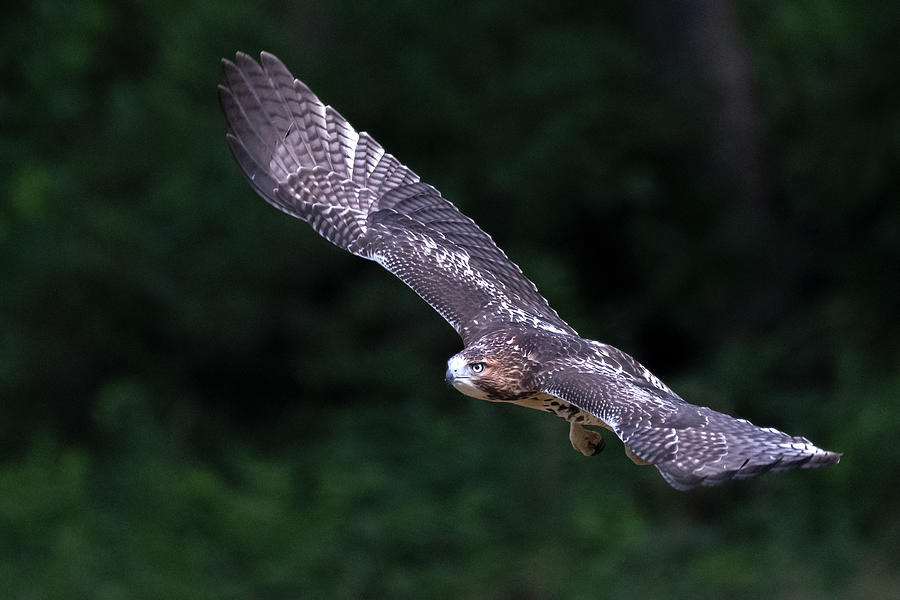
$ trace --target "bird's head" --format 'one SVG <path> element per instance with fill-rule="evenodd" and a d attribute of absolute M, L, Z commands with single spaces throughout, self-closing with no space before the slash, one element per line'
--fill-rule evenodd
<path fill-rule="evenodd" d="M 446 381 L 464 394 L 479 399 L 497 401 L 510 401 L 536 394 L 538 390 L 535 376 L 539 366 L 532 358 L 526 349 L 514 337 L 501 340 L 488 340 L 471 345 L 449 359 L 446 374 Z"/>

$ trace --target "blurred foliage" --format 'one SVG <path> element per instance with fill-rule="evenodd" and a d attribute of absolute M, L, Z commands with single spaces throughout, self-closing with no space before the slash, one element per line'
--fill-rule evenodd
<path fill-rule="evenodd" d="M 641 598 L 900 598 L 900 448 L 895 444 L 900 420 L 900 210 L 897 199 L 900 156 L 900 4 L 814 1 L 737 2 L 734 32 L 709 19 L 700 0 L 675 5 L 649 0 L 623 5 L 569 2 L 272 2 L 236 3 L 44 0 L 8 7 L 0 36 L 0 509 L 0 588 L 8 598 L 293 598 L 302 597 Z M 795 472 L 682 495 L 668 488 L 652 469 L 636 469 L 612 442 L 604 456 L 589 461 L 571 451 L 561 420 L 463 397 L 441 384 L 444 361 L 460 347 L 454 332 L 404 286 L 375 266 L 345 255 L 252 195 L 228 153 L 215 95 L 219 59 L 238 51 L 272 50 L 319 94 L 440 190 L 489 231 L 577 330 L 634 354 L 688 399 L 800 434 L 846 454 L 840 466 L 814 472 Z M 721 45 L 721 39 L 748 56 L 752 149 L 729 135 L 724 78 L 714 76 Z M 761 179 L 727 167 L 731 155 L 757 160 Z"/>

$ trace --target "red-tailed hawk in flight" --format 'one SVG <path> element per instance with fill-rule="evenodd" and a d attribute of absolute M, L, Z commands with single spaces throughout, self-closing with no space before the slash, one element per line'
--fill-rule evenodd
<path fill-rule="evenodd" d="M 484 400 L 507 402 L 553 413 L 570 423 L 569 438 L 574 448 L 587 456 L 599 453 L 605 444 L 599 432 L 585 426 L 596 426 L 610 430 L 624 442 L 626 454 L 637 464 L 653 464 L 669 484 L 681 490 L 798 467 L 809 468 L 838 463 L 840 454 L 818 448 L 808 440 L 687 403 L 630 356 L 612 346 L 580 337 L 548 304 L 536 287 L 477 225 L 364 132 L 358 133 L 335 109 L 325 105 L 272 54 L 261 53 L 261 64 L 240 52 L 234 61 L 223 60 L 225 83 L 219 86 L 219 97 L 227 122 L 227 142 L 252 187 L 270 204 L 307 223 L 330 242 L 358 256 L 375 261 L 402 280 L 446 319 L 458 331 L 466 348 L 449 359 L 445 379 L 464 394 Z"/>

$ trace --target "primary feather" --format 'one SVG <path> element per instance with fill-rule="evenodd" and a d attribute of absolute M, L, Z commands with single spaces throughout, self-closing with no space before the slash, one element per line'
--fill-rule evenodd
<path fill-rule="evenodd" d="M 502 317 L 573 333 L 520 270 L 472 220 L 462 214 L 433 187 L 420 181 L 418 176 L 387 152 L 365 132 L 358 133 L 337 111 L 321 102 L 302 82 L 296 80 L 275 56 L 263 52 L 260 65 L 246 54 L 238 53 L 234 62 L 224 59 L 225 84 L 219 86 L 219 98 L 228 124 L 227 141 L 238 163 L 258 193 L 277 208 L 310 224 L 316 232 L 343 249 L 384 265 L 433 306 L 468 341 L 476 338 L 493 318 Z"/>

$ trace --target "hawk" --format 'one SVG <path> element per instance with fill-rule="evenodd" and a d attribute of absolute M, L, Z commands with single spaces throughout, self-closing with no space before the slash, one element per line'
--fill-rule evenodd
<path fill-rule="evenodd" d="M 686 402 L 631 356 L 609 345 L 580 337 L 555 311 L 522 272 L 478 225 L 364 132 L 357 132 L 334 108 L 325 105 L 273 55 L 263 52 L 259 63 L 242 52 L 232 61 L 223 58 L 224 84 L 218 86 L 219 98 L 227 123 L 227 143 L 254 190 L 274 207 L 309 224 L 320 236 L 355 255 L 379 263 L 415 291 L 456 329 L 466 347 L 447 361 L 446 380 L 465 395 L 484 400 L 510 403 L 552 413 L 568 421 L 571 445 L 584 455 L 596 455 L 605 447 L 599 427 L 610 431 L 623 441 L 626 453 L 636 464 L 653 465 L 673 488 L 685 490 L 787 469 L 818 467 L 838 463 L 841 454 L 818 448 L 806 438 L 794 436 Z"/>

